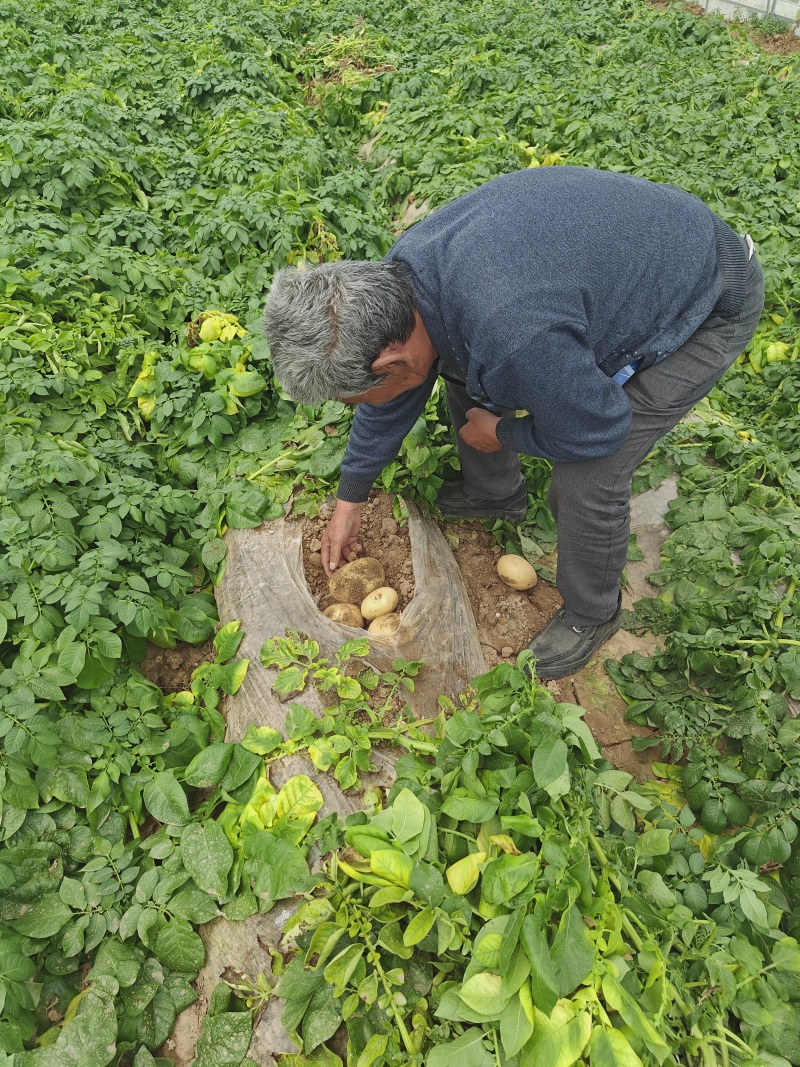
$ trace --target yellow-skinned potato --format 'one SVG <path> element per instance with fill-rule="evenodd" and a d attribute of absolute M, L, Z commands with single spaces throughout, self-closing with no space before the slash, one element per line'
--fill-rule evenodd
<path fill-rule="evenodd" d="M 351 604 L 360 604 L 369 593 L 383 585 L 385 578 L 384 569 L 379 561 L 370 557 L 362 557 L 344 565 L 335 571 L 330 580 L 329 587 L 331 595 L 338 601 Z"/>
<path fill-rule="evenodd" d="M 324 610 L 323 615 L 333 621 L 354 627 L 363 628 L 364 622 L 360 611 L 357 605 L 348 603 L 337 602 Z"/>
<path fill-rule="evenodd" d="M 519 590 L 527 590 L 532 588 L 537 584 L 538 578 L 534 567 L 522 557 L 514 554 L 507 554 L 500 557 L 497 563 L 497 572 L 504 583 L 514 589 Z"/>
<path fill-rule="evenodd" d="M 400 613 L 395 613 L 385 614 L 377 617 L 371 621 L 368 627 L 368 633 L 379 636 L 388 636 L 392 635 L 398 630 L 401 621 L 401 617 Z"/>
<path fill-rule="evenodd" d="M 360 607 L 361 613 L 366 620 L 373 620 L 381 616 L 394 612 L 398 602 L 398 594 L 392 587 L 380 587 L 369 593 L 362 602 Z"/>

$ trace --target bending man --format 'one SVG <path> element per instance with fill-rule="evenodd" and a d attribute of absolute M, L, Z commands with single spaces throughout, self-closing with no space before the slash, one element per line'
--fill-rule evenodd
<path fill-rule="evenodd" d="M 739 236 L 699 200 L 679 189 L 620 174 L 561 166 L 526 170 L 496 178 L 413 225 L 380 263 L 344 261 L 278 272 L 265 305 L 265 330 L 277 379 L 295 400 L 314 405 L 333 398 L 358 405 L 342 467 L 336 507 L 323 541 L 323 562 L 328 573 L 357 554 L 362 508 L 376 477 L 393 458 L 424 407 L 438 374 L 444 378 L 460 456 L 462 480 L 444 485 L 437 502 L 444 517 L 524 519 L 528 500 L 518 455 L 530 454 L 554 461 L 549 501 L 558 525 L 558 588 L 565 605 L 530 642 L 541 678 L 558 678 L 579 670 L 619 626 L 621 576 L 627 553 L 632 473 L 658 440 L 710 389 L 746 346 L 757 326 L 763 303 L 763 277 L 749 237 Z"/>

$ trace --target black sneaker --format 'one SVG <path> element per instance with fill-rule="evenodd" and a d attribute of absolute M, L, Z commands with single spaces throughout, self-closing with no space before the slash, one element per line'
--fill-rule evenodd
<path fill-rule="evenodd" d="M 520 523 L 525 519 L 527 512 L 527 486 L 524 481 L 511 496 L 495 501 L 479 501 L 471 499 L 465 494 L 463 480 L 444 482 L 436 499 L 436 504 L 444 518 L 453 520 L 466 519 L 502 519 L 514 523 Z"/>
<path fill-rule="evenodd" d="M 594 654 L 620 627 L 621 602 L 613 617 L 605 623 L 597 626 L 572 627 L 565 622 L 565 608 L 559 609 L 555 615 L 534 637 L 527 647 L 532 651 L 536 660 L 535 673 L 542 680 L 557 679 L 574 674 L 588 663 Z"/>

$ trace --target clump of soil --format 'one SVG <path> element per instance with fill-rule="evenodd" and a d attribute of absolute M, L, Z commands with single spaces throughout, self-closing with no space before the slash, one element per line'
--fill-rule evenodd
<path fill-rule="evenodd" d="M 392 497 L 383 492 L 373 492 L 364 507 L 359 542 L 362 547 L 360 555 L 374 557 L 383 565 L 386 585 L 396 590 L 399 598 L 396 611 L 402 611 L 412 599 L 414 591 L 414 578 L 411 559 L 411 545 L 407 527 L 399 525 L 393 516 Z M 320 552 L 322 535 L 330 519 L 332 511 L 327 505 L 322 508 L 319 518 L 306 522 L 303 532 L 303 559 L 306 579 L 314 599 L 321 611 L 336 602 L 328 590 L 328 578 L 324 571 Z"/>
<path fill-rule="evenodd" d="M 140 669 L 147 679 L 155 684 L 165 693 L 179 692 L 189 688 L 193 671 L 203 662 L 214 660 L 216 653 L 212 639 L 200 645 L 192 645 L 179 642 L 174 649 L 163 649 L 148 643 L 146 659 L 140 664 Z"/>
<path fill-rule="evenodd" d="M 503 551 L 483 529 L 479 521 L 457 523 L 440 523 L 446 538 L 451 547 L 465 583 L 487 666 L 491 667 L 500 662 L 513 662 L 518 654 L 555 613 L 561 603 L 560 594 L 550 585 L 540 580 L 534 588 L 523 592 L 511 589 L 497 575 L 496 564 Z"/>

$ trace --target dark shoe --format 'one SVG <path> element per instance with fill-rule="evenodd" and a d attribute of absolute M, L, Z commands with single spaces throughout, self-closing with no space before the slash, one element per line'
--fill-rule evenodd
<path fill-rule="evenodd" d="M 588 663 L 594 654 L 620 627 L 621 603 L 612 618 L 605 623 L 595 626 L 573 627 L 565 622 L 565 610 L 563 606 L 548 623 L 536 634 L 528 646 L 536 658 L 535 674 L 542 680 L 557 679 L 574 674 Z"/>
<path fill-rule="evenodd" d="M 527 512 L 527 487 L 525 481 L 511 496 L 495 501 L 477 501 L 469 498 L 464 491 L 463 481 L 444 482 L 436 499 L 436 504 L 445 519 L 502 519 L 514 523 L 520 523 L 525 519 Z"/>

